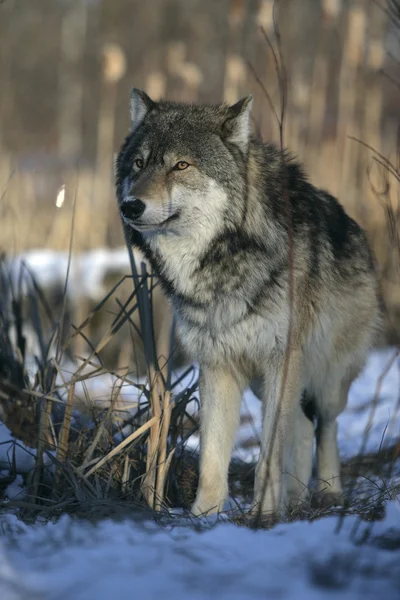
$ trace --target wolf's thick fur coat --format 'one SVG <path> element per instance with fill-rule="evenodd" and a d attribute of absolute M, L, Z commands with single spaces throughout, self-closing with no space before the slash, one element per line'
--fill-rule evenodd
<path fill-rule="evenodd" d="M 288 505 L 307 499 L 312 466 L 314 423 L 306 416 L 311 406 L 315 412 L 319 493 L 329 502 L 338 502 L 342 494 L 336 420 L 346 404 L 349 387 L 363 365 L 380 325 L 378 286 L 372 256 L 362 229 L 347 215 L 338 201 L 326 192 L 315 188 L 307 179 L 301 167 L 287 153 L 250 135 L 251 96 L 234 105 L 202 106 L 153 101 L 143 92 L 133 89 L 131 100 L 131 130 L 118 156 L 116 168 L 117 194 L 128 240 L 145 254 L 177 313 L 180 338 L 188 354 L 200 364 L 201 432 L 200 482 L 192 512 L 198 514 L 222 509 L 228 492 L 227 473 L 239 416 L 241 396 L 246 386 L 255 382 L 263 401 L 263 426 L 261 453 L 256 472 L 253 509 L 281 514 Z"/>

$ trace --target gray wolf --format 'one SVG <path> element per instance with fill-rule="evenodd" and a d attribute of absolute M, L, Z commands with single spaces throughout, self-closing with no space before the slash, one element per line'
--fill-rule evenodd
<path fill-rule="evenodd" d="M 379 294 L 373 259 L 362 229 L 347 214 L 335 198 L 310 184 L 299 164 L 287 153 L 252 136 L 250 122 L 252 98 L 247 97 L 232 105 L 202 106 L 152 100 L 143 92 L 133 88 L 131 99 L 131 129 L 116 160 L 116 190 L 127 239 L 144 253 L 174 306 L 182 344 L 200 367 L 201 433 L 200 480 L 192 512 L 197 515 L 222 510 L 228 491 L 227 476 L 242 393 L 251 382 L 255 382 L 263 401 L 263 428 L 260 459 L 256 468 L 253 509 L 281 516 L 289 506 L 307 499 L 312 466 L 313 442 L 316 433 L 318 488 L 326 503 L 338 503 L 342 495 L 336 419 L 345 406 L 350 385 L 362 367 L 380 325 Z"/>

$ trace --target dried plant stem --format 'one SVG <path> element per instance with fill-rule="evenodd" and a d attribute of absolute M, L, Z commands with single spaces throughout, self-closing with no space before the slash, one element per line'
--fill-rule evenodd
<path fill-rule="evenodd" d="M 74 393 L 75 391 L 75 386 L 73 382 L 69 389 L 65 410 L 64 417 L 59 437 L 59 441 L 56 456 L 56 458 L 60 466 L 57 466 L 55 477 L 55 488 L 57 488 L 59 484 L 61 472 L 61 467 L 65 462 L 68 449 L 68 443 L 71 425 Z"/>
<path fill-rule="evenodd" d="M 154 425 L 157 420 L 157 417 L 153 417 L 140 427 L 117 446 L 111 450 L 108 454 L 101 459 L 86 473 L 85 478 L 86 479 L 115 456 L 121 452 L 126 446 L 130 444 L 141 435 Z"/>
<path fill-rule="evenodd" d="M 156 491 L 156 502 L 155 509 L 160 511 L 164 498 L 165 480 L 167 472 L 166 469 L 166 459 L 168 435 L 172 407 L 170 401 L 170 391 L 165 391 L 163 398 L 163 411 L 160 431 L 159 448 L 158 465 Z"/>
<path fill-rule="evenodd" d="M 160 388 L 163 384 L 153 365 L 149 365 L 150 398 L 151 410 L 152 414 L 156 419 L 151 429 L 147 445 L 146 475 L 143 480 L 142 489 L 146 501 L 152 509 L 155 507 L 156 474 L 158 450 L 158 446 L 160 431 L 161 411 L 160 394 L 161 390 Z"/>
<path fill-rule="evenodd" d="M 81 473 L 88 466 L 92 459 L 93 453 L 97 446 L 100 440 L 104 430 L 107 422 L 108 422 L 112 412 L 113 408 L 113 399 L 116 397 L 113 395 L 111 404 L 108 409 L 105 417 L 100 424 L 98 428 L 95 436 L 86 453 L 84 460 L 82 464 L 78 469 Z"/>
<path fill-rule="evenodd" d="M 37 448 L 37 452 L 34 476 L 33 479 L 33 486 L 32 493 L 33 497 L 37 497 L 42 472 L 44 465 L 43 456 L 46 445 L 47 445 L 50 434 L 51 406 L 51 401 L 43 400 L 43 406 L 40 414 L 39 431 Z"/>
<path fill-rule="evenodd" d="M 124 494 L 127 491 L 127 487 L 129 482 L 130 472 L 130 459 L 128 455 L 125 456 L 122 483 L 122 490 Z"/>

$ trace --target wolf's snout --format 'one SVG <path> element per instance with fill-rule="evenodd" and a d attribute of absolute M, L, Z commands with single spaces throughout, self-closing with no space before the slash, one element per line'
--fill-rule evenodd
<path fill-rule="evenodd" d="M 124 218 L 131 220 L 137 219 L 144 213 L 145 209 L 145 203 L 138 199 L 126 201 L 121 205 L 121 212 Z"/>

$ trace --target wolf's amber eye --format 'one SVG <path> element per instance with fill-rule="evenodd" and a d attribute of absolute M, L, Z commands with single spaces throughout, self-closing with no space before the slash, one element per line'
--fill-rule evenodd
<path fill-rule="evenodd" d="M 174 166 L 174 170 L 183 170 L 187 169 L 190 165 L 188 162 L 184 161 L 180 161 Z"/>
<path fill-rule="evenodd" d="M 135 168 L 142 169 L 144 165 L 144 160 L 139 158 L 134 161 Z"/>

